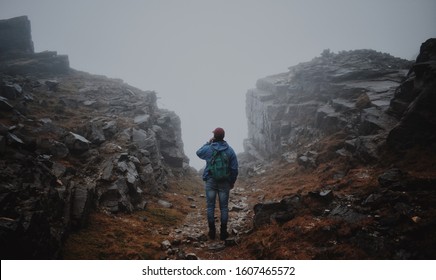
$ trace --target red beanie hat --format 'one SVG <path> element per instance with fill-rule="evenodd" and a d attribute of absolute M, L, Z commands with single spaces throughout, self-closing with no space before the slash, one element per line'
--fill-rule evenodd
<path fill-rule="evenodd" d="M 214 135 L 214 138 L 218 139 L 219 140 L 220 140 L 224 139 L 225 133 L 224 129 L 219 127 L 217 128 L 212 131 Z"/>

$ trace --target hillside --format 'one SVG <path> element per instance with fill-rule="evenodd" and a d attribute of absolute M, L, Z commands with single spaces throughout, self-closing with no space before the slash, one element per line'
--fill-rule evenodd
<path fill-rule="evenodd" d="M 434 248 L 436 240 L 435 205 L 436 194 L 435 143 L 436 116 L 434 111 L 436 84 L 435 68 L 436 48 L 435 39 L 430 39 L 422 44 L 419 55 L 414 63 L 371 50 L 356 50 L 334 54 L 327 50 L 314 60 L 288 68 L 289 72 L 259 79 L 256 88 L 247 92 L 247 114 L 249 126 L 249 138 L 245 141 L 246 153 L 241 157 L 246 164 L 246 173 L 254 175 L 247 181 L 254 192 L 252 196 L 254 232 L 248 236 L 242 246 L 246 249 L 241 257 L 269 259 L 434 259 L 436 255 Z"/>
<path fill-rule="evenodd" d="M 184 155 L 179 116 L 172 112 L 157 107 L 157 93 L 134 88 L 120 80 L 85 73 L 70 68 L 67 56 L 51 52 L 34 53 L 30 30 L 30 23 L 26 16 L 0 21 L 0 36 L 4 42 L 0 54 L 0 156 L 0 194 L 0 227 L 2 258 L 50 259 L 62 257 L 61 251 L 70 233 L 87 226 L 90 214 L 96 212 L 109 214 L 126 213 L 143 210 L 168 191 L 171 183 L 184 176 L 191 177 L 196 176 L 189 167 L 189 159 Z"/>
<path fill-rule="evenodd" d="M 313 60 L 290 67 L 289 71 L 258 79 L 255 88 L 248 90 L 246 97 L 248 132 L 243 153 L 238 155 L 240 176 L 230 196 L 229 229 L 232 235 L 224 242 L 207 240 L 205 195 L 199 174 L 191 168 L 183 150 L 181 121 L 177 114 L 157 107 L 157 92 L 138 89 L 119 80 L 70 69 L 68 56 L 49 51 L 35 54 L 27 16 L 0 21 L 0 242 L 2 259 L 436 259 L 436 233 L 436 117 L 434 107 L 436 103 L 436 39 L 430 39 L 423 43 L 416 61 L 409 61 L 372 50 L 357 50 L 334 53 L 327 50 Z"/>

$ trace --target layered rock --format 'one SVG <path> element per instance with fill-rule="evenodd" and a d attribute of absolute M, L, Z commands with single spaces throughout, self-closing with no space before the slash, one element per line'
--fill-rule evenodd
<path fill-rule="evenodd" d="M 23 75 L 25 74 L 44 75 L 48 73 L 54 74 L 65 73 L 69 72 L 69 60 L 67 55 L 58 55 L 57 52 L 49 51 L 35 53 L 31 33 L 31 26 L 27 16 L 12 18 L 13 19 L 0 20 L 0 72 L 12 75 Z"/>
<path fill-rule="evenodd" d="M 188 158 L 184 154 L 181 136 L 180 120 L 175 113 L 158 108 L 156 93 L 135 88 L 118 80 L 89 74 L 70 69 L 54 67 L 55 57 L 49 59 L 51 66 L 47 69 L 40 55 L 24 49 L 21 53 L 7 54 L 7 59 L 0 62 L 0 230 L 1 259 L 18 258 L 58 258 L 64 241 L 70 231 L 86 225 L 89 214 L 95 208 L 113 213 L 132 211 L 145 208 L 150 197 L 166 192 L 169 176 L 182 176 L 189 166 Z M 21 62 L 17 73 L 12 62 L 27 56 L 39 62 L 29 64 Z"/>
<path fill-rule="evenodd" d="M 390 132 L 387 141 L 390 147 L 397 149 L 405 149 L 417 146 L 433 146 L 436 141 L 436 113 L 435 109 L 436 99 L 436 39 L 432 38 L 421 44 L 420 53 L 405 80 L 396 91 L 395 95 L 390 104 L 389 112 L 399 120 L 398 124 Z"/>
<path fill-rule="evenodd" d="M 26 53 L 30 54 L 34 53 L 34 49 L 33 42 L 31 36 L 31 25 L 29 20 L 26 15 L 14 18 L 5 20 L 0 20 L 0 56 L 22 53 Z"/>
<path fill-rule="evenodd" d="M 342 144 L 337 146 L 337 156 L 353 154 L 363 162 L 377 159 L 377 150 L 385 135 L 395 124 L 396 120 L 386 112 L 397 88 L 401 83 L 412 63 L 389 55 L 371 50 L 359 50 L 343 52 L 336 54 L 327 50 L 311 61 L 290 67 L 288 72 L 266 77 L 258 80 L 255 88 L 248 91 L 246 98 L 246 111 L 248 122 L 248 137 L 245 141 L 245 152 L 258 159 L 270 159 L 280 155 L 289 161 L 299 160 L 302 164 L 310 165 L 316 162 L 317 155 L 316 151 L 321 149 L 318 143 L 322 137 L 339 133 L 344 135 Z"/>

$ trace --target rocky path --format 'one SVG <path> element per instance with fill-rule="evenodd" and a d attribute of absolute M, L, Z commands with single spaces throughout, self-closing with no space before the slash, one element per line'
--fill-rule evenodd
<path fill-rule="evenodd" d="M 188 197 L 192 202 L 191 210 L 181 225 L 170 232 L 168 240 L 162 241 L 162 248 L 166 253 L 166 258 L 171 259 L 228 259 L 227 254 L 228 248 L 235 246 L 240 242 L 242 236 L 251 229 L 252 222 L 252 208 L 248 203 L 245 189 L 241 186 L 237 186 L 230 192 L 229 209 L 229 220 L 228 229 L 231 236 L 225 241 L 219 240 L 219 233 L 215 240 L 209 240 L 207 235 L 208 231 L 206 219 L 206 199 L 204 194 L 201 194 L 196 197 Z M 215 211 L 215 218 L 217 222 L 217 228 L 219 228 L 219 219 L 220 215 L 217 202 L 217 207 Z"/>

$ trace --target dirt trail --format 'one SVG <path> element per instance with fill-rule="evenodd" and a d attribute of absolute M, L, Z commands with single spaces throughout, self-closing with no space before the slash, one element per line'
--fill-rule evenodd
<path fill-rule="evenodd" d="M 253 212 L 252 207 L 248 202 L 247 192 L 244 183 L 238 183 L 230 193 L 229 206 L 229 219 L 228 230 L 230 234 L 229 238 L 225 241 L 219 240 L 219 220 L 220 214 L 218 204 L 215 210 L 215 216 L 217 228 L 217 238 L 210 241 L 207 235 L 208 231 L 206 213 L 206 199 L 204 194 L 200 194 L 196 197 L 190 199 L 195 203 L 196 207 L 192 207 L 181 225 L 173 230 L 169 235 L 170 246 L 163 245 L 169 259 L 185 258 L 195 258 L 194 255 L 200 259 L 232 259 L 231 252 L 234 247 L 237 247 L 244 235 L 251 229 Z"/>

